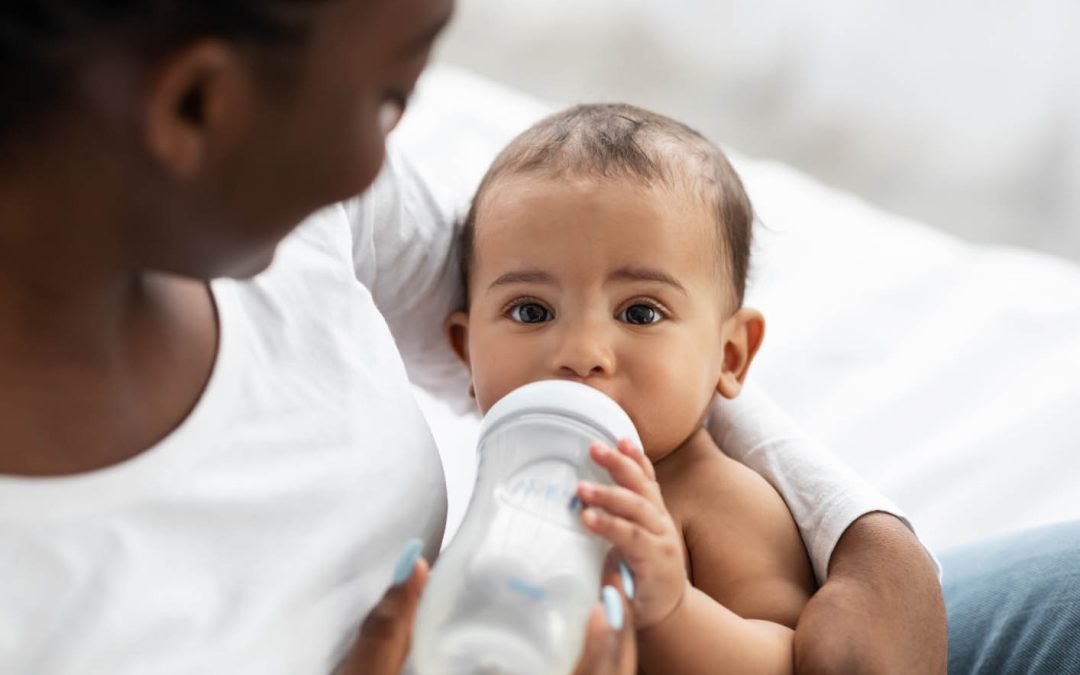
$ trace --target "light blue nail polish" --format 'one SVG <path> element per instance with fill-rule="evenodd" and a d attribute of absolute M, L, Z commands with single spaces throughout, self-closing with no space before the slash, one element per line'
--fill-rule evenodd
<path fill-rule="evenodd" d="M 624 620 L 624 613 L 622 599 L 617 589 L 609 585 L 605 585 L 602 590 L 602 598 L 606 617 L 609 624 L 615 631 L 621 630 Z"/>
<path fill-rule="evenodd" d="M 624 592 L 627 598 L 631 601 L 634 597 L 635 591 L 635 583 L 632 570 L 621 560 L 619 563 L 619 568 Z"/>
<path fill-rule="evenodd" d="M 423 543 L 419 538 L 414 538 L 409 540 L 402 552 L 394 569 L 393 584 L 397 585 L 402 583 L 410 577 L 414 567 L 423 547 Z"/>

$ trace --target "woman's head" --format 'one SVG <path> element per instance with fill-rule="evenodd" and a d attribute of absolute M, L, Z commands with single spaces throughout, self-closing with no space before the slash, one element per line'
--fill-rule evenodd
<path fill-rule="evenodd" d="M 101 211 L 110 231 L 104 233 L 122 264 L 204 277 L 253 273 L 268 263 L 277 242 L 311 210 L 362 191 L 370 184 L 382 163 L 384 138 L 427 59 L 432 41 L 451 11 L 450 0 L 17 0 L 0 5 L 0 163 L 0 182 L 22 173 L 56 177 L 39 189 L 59 193 L 76 189 L 89 196 L 86 213 Z"/>

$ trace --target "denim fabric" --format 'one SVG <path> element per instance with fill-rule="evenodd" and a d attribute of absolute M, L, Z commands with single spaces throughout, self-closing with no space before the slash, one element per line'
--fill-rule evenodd
<path fill-rule="evenodd" d="M 943 552 L 939 557 L 943 568 L 943 587 L 949 623 L 949 675 L 985 674 L 998 675 L 1029 673 L 1063 675 L 1080 673 L 1080 520 L 1026 531 L 996 539 Z"/>

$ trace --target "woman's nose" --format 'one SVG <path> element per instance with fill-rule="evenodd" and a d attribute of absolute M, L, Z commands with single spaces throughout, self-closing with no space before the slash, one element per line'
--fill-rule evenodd
<path fill-rule="evenodd" d="M 611 375 L 614 370 L 614 356 L 609 342 L 603 335 L 601 330 L 572 330 L 562 340 L 556 353 L 553 365 L 559 376 L 584 379 L 596 376 Z"/>

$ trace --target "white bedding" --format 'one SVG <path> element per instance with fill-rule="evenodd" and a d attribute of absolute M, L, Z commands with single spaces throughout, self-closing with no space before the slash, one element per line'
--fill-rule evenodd
<path fill-rule="evenodd" d="M 909 220 L 894 217 L 778 164 L 734 157 L 760 216 L 748 303 L 765 312 L 768 337 L 751 375 L 817 437 L 907 510 L 927 544 L 938 548 L 1027 526 L 1080 517 L 1080 266 L 1023 250 L 972 245 Z M 507 140 L 547 110 L 541 103 L 458 70 L 437 67 L 427 74 L 396 137 L 448 207 L 463 210 L 489 160 Z M 457 417 L 437 403 L 421 397 L 442 450 L 450 494 L 449 534 L 456 528 L 472 485 L 475 419 Z"/>

